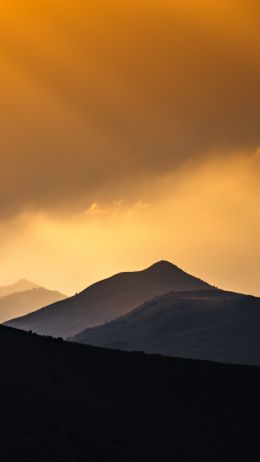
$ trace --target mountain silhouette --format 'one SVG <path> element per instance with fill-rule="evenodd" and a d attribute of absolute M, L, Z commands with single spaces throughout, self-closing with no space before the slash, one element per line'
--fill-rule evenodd
<path fill-rule="evenodd" d="M 15 317 L 22 316 L 37 310 L 40 308 L 52 303 L 62 300 L 66 298 L 66 296 L 56 291 L 51 291 L 41 287 L 37 288 L 32 288 L 32 289 L 20 292 L 16 292 L 6 296 L 0 298 L 0 323 L 3 323 Z"/>
<path fill-rule="evenodd" d="M 132 351 L 140 351 L 182 357 L 243 364 L 260 365 L 260 299 L 255 297 L 217 290 L 206 290 L 179 293 L 175 292 L 154 298 L 136 309 L 125 315 L 104 325 L 85 330 L 71 339 L 74 341 L 91 345 Z"/>
<path fill-rule="evenodd" d="M 0 326 L 1 371 L 0 390 L 1 401 L 0 426 L 0 462 L 66 462 L 73 461 L 110 462 L 179 461 L 224 462 L 232 460 L 244 462 L 260 460 L 260 432 L 259 425 L 260 403 L 259 395 L 260 383 L 260 368 L 223 365 L 213 363 L 107 350 L 47 338 Z"/>
<path fill-rule="evenodd" d="M 39 285 L 25 279 L 21 279 L 16 282 L 10 285 L 4 286 L 0 286 L 0 297 L 3 297 L 9 295 L 13 293 L 26 291 L 30 290 L 34 288 L 38 288 L 40 287 Z"/>
<path fill-rule="evenodd" d="M 132 310 L 142 303 L 154 296 L 163 294 L 173 290 L 184 291 L 208 289 L 213 289 L 210 285 L 186 273 L 173 264 L 165 261 L 161 261 L 142 271 L 121 273 L 99 282 L 92 285 L 79 294 L 75 296 L 47 307 L 21 318 L 9 321 L 6 325 L 25 330 L 31 330 L 36 333 L 58 337 L 67 337 L 75 335 L 85 328 L 108 322 L 115 318 Z"/>

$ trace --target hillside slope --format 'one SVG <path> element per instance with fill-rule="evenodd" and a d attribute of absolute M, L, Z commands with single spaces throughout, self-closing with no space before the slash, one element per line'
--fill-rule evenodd
<path fill-rule="evenodd" d="M 104 323 L 109 321 L 120 315 L 125 314 L 153 296 L 158 295 L 174 290 L 179 290 L 183 291 L 209 289 L 212 288 L 208 284 L 184 272 L 174 265 L 168 262 L 162 261 L 154 265 L 143 271 L 125 273 L 121 273 L 92 285 L 79 294 L 66 300 L 50 306 L 27 316 L 7 322 L 9 326 L 25 330 L 31 330 L 36 333 L 58 337 L 60 336 L 65 338 L 77 334 L 85 328 Z"/>
<path fill-rule="evenodd" d="M 260 368 L 219 365 L 213 363 L 148 356 L 138 353 L 113 352 L 40 337 L 0 326 L 0 365 L 1 375 L 0 388 L 1 402 L 0 425 L 0 462 L 84 462 L 144 462 L 173 461 L 184 462 L 198 460 L 204 462 L 243 461 L 257 461 L 260 457 L 260 432 L 259 425 L 260 403 L 259 393 L 260 385 Z"/>
<path fill-rule="evenodd" d="M 260 365 L 260 299 L 253 297 L 217 290 L 182 293 L 172 293 L 154 298 L 130 313 L 102 326 L 85 330 L 73 338 L 74 341 L 86 344 L 132 351 L 139 350 L 148 353 L 157 353 L 168 355 L 233 363 Z"/>

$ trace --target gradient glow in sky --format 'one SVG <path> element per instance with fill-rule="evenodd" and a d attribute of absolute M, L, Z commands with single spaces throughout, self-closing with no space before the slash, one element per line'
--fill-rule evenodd
<path fill-rule="evenodd" d="M 259 247 L 260 223 L 259 204 L 260 154 L 260 42 L 259 38 L 260 6 L 258 1 L 148 0 L 130 1 L 37 0 L 10 0 L 0 5 L 0 254 L 1 260 L 0 283 L 5 284 L 21 277 L 33 279 L 46 286 L 72 293 L 100 278 L 122 270 L 140 269 L 160 259 L 167 259 L 218 286 L 260 295 Z"/>

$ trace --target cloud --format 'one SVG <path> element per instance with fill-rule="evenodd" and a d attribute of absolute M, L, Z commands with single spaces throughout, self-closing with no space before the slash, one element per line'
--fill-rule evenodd
<path fill-rule="evenodd" d="M 260 74 L 258 29 L 259 3 L 255 1 L 214 2 L 210 8 L 208 2 L 196 0 L 189 2 L 148 1 L 144 0 L 120 2 L 116 0 L 91 2 L 81 0 L 24 2 L 10 0 L 7 6 L 0 6 L 0 36 L 1 44 L 0 67 L 1 118 L 0 133 L 0 215 L 3 219 L 29 210 L 37 212 L 41 210 L 68 213 L 90 208 L 92 203 L 105 204 L 122 200 L 135 202 L 141 199 L 149 202 L 153 183 L 187 164 L 196 164 L 214 153 L 217 158 L 238 150 L 253 151 L 260 143 Z"/>
<path fill-rule="evenodd" d="M 259 201 L 260 191 L 259 174 L 260 164 L 259 152 L 246 153 L 234 153 L 227 158 L 224 154 L 214 156 L 195 166 L 187 165 L 175 173 L 170 173 L 150 184 L 150 203 L 136 201 L 131 204 L 121 201 L 104 205 L 95 202 L 86 210 L 77 214 L 59 216 L 41 212 L 24 214 L 11 220 L 6 226 L 0 227 L 1 247 L 1 257 L 0 280 L 6 284 L 22 277 L 35 280 L 42 285 L 68 293 L 75 293 L 95 281 L 121 271 L 141 269 L 160 259 L 168 259 L 190 272 L 222 288 L 260 295 L 259 288 L 259 266 L 260 252 L 258 244 L 260 229 Z"/>

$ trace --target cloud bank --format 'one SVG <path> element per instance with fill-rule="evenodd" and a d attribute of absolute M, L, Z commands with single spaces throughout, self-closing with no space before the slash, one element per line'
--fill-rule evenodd
<path fill-rule="evenodd" d="M 105 204 L 120 200 L 132 202 L 149 199 L 154 181 L 189 164 L 195 164 L 213 156 L 217 158 L 239 151 L 254 153 L 260 144 L 260 82 L 259 2 L 248 0 L 208 2 L 195 0 L 189 2 L 171 1 L 104 1 L 86 2 L 82 0 L 52 1 L 11 0 L 0 8 L 0 88 L 1 98 L 0 119 L 0 215 L 2 219 L 30 210 L 37 212 L 41 210 L 75 212 L 89 208 L 93 202 Z"/>

